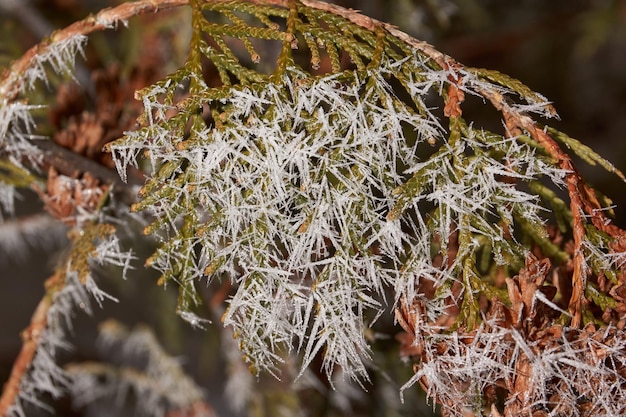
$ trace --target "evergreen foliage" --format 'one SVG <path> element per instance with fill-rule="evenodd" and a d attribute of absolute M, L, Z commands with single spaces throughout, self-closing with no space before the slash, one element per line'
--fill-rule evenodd
<path fill-rule="evenodd" d="M 52 73 L 69 74 L 91 31 L 113 28 L 135 15 L 186 4 L 175 0 L 127 3 L 59 31 L 5 70 L 0 89 L 0 202 L 5 212 L 12 212 L 13 187 L 35 186 L 48 211 L 71 228 L 72 249 L 51 281 L 40 315 L 41 332 L 34 336 L 27 374 L 8 382 L 0 412 L 22 415 L 22 402 L 36 402 L 43 392 L 59 397 L 75 381 L 89 381 L 90 387 L 113 370 L 97 366 L 61 369 L 52 361 L 77 303 L 88 307 L 87 292 L 99 303 L 109 296 L 96 286 L 93 276 L 96 264 L 116 266 L 125 276 L 135 255 L 119 246 L 125 223 L 144 220 L 144 233 L 159 243 L 145 264 L 161 273 L 158 284 L 178 287 L 177 314 L 196 328 L 210 326 L 200 287 L 228 282 L 233 288 L 221 321 L 231 329 L 253 374 L 267 372 L 278 377 L 294 356 L 300 359 L 298 378 L 305 378 L 311 366 L 320 367 L 332 385 L 337 372 L 367 388 L 376 361 L 372 338 L 377 321 L 391 312 L 404 333 L 399 336 L 401 354 L 413 362 L 415 373 L 400 391 L 420 385 L 447 415 L 622 415 L 626 413 L 624 303 L 626 236 L 610 219 L 611 202 L 586 183 L 574 165 L 573 156 L 625 179 L 621 172 L 587 146 L 542 122 L 557 115 L 550 103 L 517 80 L 495 71 L 468 67 L 392 27 L 352 11 L 312 0 L 190 1 L 191 35 L 187 59 L 181 67 L 134 93 L 144 107 L 135 128 L 105 145 L 124 184 L 86 170 L 73 177 L 54 163 L 33 120 L 41 106 L 28 101 Z M 156 375 L 172 372 L 191 387 L 185 396 L 165 386 L 162 401 L 149 396 L 149 409 L 194 407 L 201 397 L 191 381 L 158 348 L 148 348 L 159 355 Z M 475 97 L 499 111 L 503 128 L 493 132 L 463 114 L 465 98 Z M 113 372 L 141 394 L 151 389 L 142 375 Z M 135 198 L 133 184 L 146 177 Z M 87 402 L 85 391 L 74 394 Z"/>

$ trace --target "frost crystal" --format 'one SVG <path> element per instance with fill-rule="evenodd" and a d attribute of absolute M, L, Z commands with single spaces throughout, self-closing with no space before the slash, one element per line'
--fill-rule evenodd
<path fill-rule="evenodd" d="M 132 254 L 132 250 L 126 251 L 121 248 L 119 239 L 116 234 L 112 234 L 101 240 L 96 248 L 92 261 L 99 265 L 106 265 L 120 267 L 122 268 L 121 274 L 123 279 L 125 279 L 128 271 L 133 268 L 131 262 L 137 258 Z"/>
<path fill-rule="evenodd" d="M 50 66 L 55 73 L 60 74 L 71 75 L 75 66 L 76 56 L 79 54 L 84 56 L 83 48 L 87 41 L 87 37 L 81 34 L 76 34 L 60 41 L 54 42 L 42 53 L 37 54 L 35 62 L 22 74 L 23 80 L 22 89 L 33 89 L 37 81 L 42 81 L 47 82 L 46 66 Z"/>
<path fill-rule="evenodd" d="M 19 102 L 9 102 L 0 96 L 0 151 L 7 154 L 12 162 L 18 166 L 22 166 L 22 157 L 24 157 L 36 166 L 41 162 L 42 155 L 39 149 L 31 143 L 31 139 L 36 138 L 32 133 L 36 125 L 30 112 L 42 106 L 29 105 Z"/>
<path fill-rule="evenodd" d="M 163 416 L 169 410 L 185 410 L 203 399 L 203 393 L 189 377 L 185 375 L 182 367 L 178 361 L 167 354 L 150 331 L 144 328 L 139 328 L 129 331 L 116 322 L 108 321 L 101 326 L 99 344 L 103 354 L 111 358 L 115 353 L 122 353 L 125 363 L 123 367 L 117 367 L 103 363 L 94 362 L 83 364 L 78 363 L 69 365 L 70 384 L 74 405 L 78 407 L 94 406 L 98 400 L 115 400 L 121 409 L 133 394 L 136 399 L 136 411 L 138 415 Z M 134 364 L 146 362 L 145 369 L 136 368 Z"/>
<path fill-rule="evenodd" d="M 429 390 L 428 394 L 442 404 L 447 413 L 458 415 L 479 408 L 484 390 L 495 384 L 524 386 L 522 397 L 510 397 L 508 406 L 517 411 L 519 415 L 529 415 L 536 409 L 550 409 L 559 415 L 578 415 L 577 406 L 581 403 L 591 404 L 585 415 L 620 416 L 626 411 L 626 402 L 621 388 L 626 382 L 623 372 L 624 360 L 624 333 L 610 328 L 602 335 L 583 332 L 577 335 L 575 330 L 564 331 L 562 336 L 551 341 L 548 346 L 529 343 L 526 337 L 512 329 L 500 329 L 487 326 L 480 328 L 469 340 L 462 340 L 454 334 L 437 336 L 426 344 L 428 359 L 410 381 L 401 388 L 402 392 L 420 380 L 427 383 Z M 441 346 L 447 346 L 446 352 L 441 353 Z"/>
<path fill-rule="evenodd" d="M 431 245 L 435 236 L 447 243 L 459 229 L 459 223 L 466 221 L 475 238 L 491 240 L 497 263 L 504 265 L 508 256 L 525 252 L 521 245 L 507 238 L 504 229 L 488 219 L 498 216 L 512 227 L 518 217 L 529 223 L 543 223 L 538 197 L 516 187 L 515 181 L 529 182 L 547 174 L 554 182 L 561 182 L 562 172 L 545 170 L 532 146 L 520 143 L 516 138 L 495 138 L 472 128 L 462 142 L 443 142 L 436 154 L 421 162 L 417 149 L 434 138 L 442 138 L 445 132 L 435 116 L 425 109 L 419 96 L 443 87 L 451 73 L 427 70 L 405 88 L 414 94 L 420 112 L 398 101 L 387 77 L 407 68 L 418 68 L 424 64 L 418 57 L 389 63 L 361 78 L 356 73 L 349 83 L 336 75 L 324 76 L 305 86 L 298 80 L 305 75 L 293 68 L 279 83 L 269 83 L 260 88 L 233 88 L 229 97 L 213 103 L 220 111 L 220 128 L 193 126 L 188 146 L 176 146 L 178 132 L 163 128 L 164 113 L 173 106 L 157 101 L 172 87 L 166 82 L 142 93 L 148 124 L 112 146 L 119 173 L 123 175 L 128 164 L 134 164 L 141 149 L 147 149 L 161 197 L 168 200 L 145 205 L 162 226 L 175 233 L 153 256 L 149 263 L 168 277 L 176 270 L 179 284 L 226 272 L 239 286 L 224 317 L 224 325 L 232 325 L 248 360 L 260 369 L 276 371 L 276 364 L 283 362 L 279 350 L 302 350 L 306 366 L 323 349 L 325 353 L 324 370 L 330 375 L 337 364 L 353 379 L 367 379 L 366 365 L 370 348 L 364 337 L 366 325 L 384 311 L 387 286 L 395 288 L 394 301 L 417 298 L 418 279 L 441 283 L 452 279 L 463 266 L 452 262 L 448 271 L 431 263 Z M 422 216 L 422 206 L 435 206 L 435 234 Z M 403 193 L 415 179 L 418 183 L 405 198 Z M 435 299 L 430 314 L 444 307 Z M 401 215 L 410 211 L 410 219 Z"/>
<path fill-rule="evenodd" d="M 505 407 L 529 414 L 538 409 L 560 409 L 549 401 L 561 401 L 566 414 L 574 409 L 570 400 L 582 389 L 550 385 L 592 368 L 569 354 L 588 337 L 571 333 L 548 348 L 561 368 L 552 369 L 538 357 L 539 344 L 551 338 L 537 332 L 557 332 L 556 321 L 582 323 L 582 307 L 590 296 L 607 323 L 625 323 L 609 294 L 620 282 L 625 252 L 616 230 L 588 211 L 600 205 L 556 142 L 560 140 L 589 162 L 612 166 L 572 141 L 536 124 L 526 113 L 556 117 L 548 100 L 508 76 L 492 71 L 466 68 L 420 41 L 409 41 L 389 26 L 376 35 L 353 21 L 343 22 L 295 1 L 296 17 L 286 23 L 294 42 L 285 44 L 271 76 L 241 63 L 223 41 L 220 29 L 242 41 L 253 62 L 259 60 L 249 39 L 232 26 L 206 22 L 201 12 L 192 18 L 205 37 L 192 38 L 192 52 L 183 68 L 135 94 L 145 107 L 138 128 L 108 146 L 124 181 L 128 166 L 148 168 L 148 178 L 132 211 L 149 213 L 152 221 L 144 232 L 157 235 L 162 243 L 146 263 L 162 273 L 161 283 L 175 282 L 179 288 L 178 313 L 196 327 L 204 320 L 191 311 L 201 302 L 195 287 L 200 280 L 229 279 L 234 288 L 222 321 L 232 329 L 245 358 L 254 372 L 267 371 L 278 377 L 294 352 L 300 356 L 304 379 L 308 366 L 320 359 L 322 370 L 331 382 L 338 375 L 365 384 L 373 354 L 368 336 L 379 317 L 391 306 L 411 340 L 408 349 L 422 360 L 407 387 L 419 381 L 453 415 L 479 410 L 485 397 L 503 386 L 512 397 Z M 481 98 L 503 114 L 504 134 L 494 133 L 466 121 L 461 106 L 467 94 Z M 325 33 L 340 28 L 341 42 L 306 43 L 315 70 L 322 46 L 330 61 L 329 73 L 309 72 L 293 52 L 300 32 L 308 40 L 314 27 Z M 240 25 L 233 2 L 202 6 Z M 213 63 L 222 86 L 209 88 L 204 59 Z M 255 17 L 273 29 L 268 9 Z M 355 69 L 345 69 L 340 54 L 348 56 Z M 575 250 L 562 237 L 573 230 Z M 439 109 L 432 106 L 439 96 L 444 105 Z M 588 286 L 584 277 L 599 278 Z M 569 192 L 570 204 L 560 199 Z M 621 373 L 610 380 L 620 384 Z M 588 243 L 579 235 L 592 234 Z M 547 223 L 555 217 L 557 229 Z M 545 398 L 558 389 L 558 397 Z M 604 241 L 609 234 L 616 242 Z"/>

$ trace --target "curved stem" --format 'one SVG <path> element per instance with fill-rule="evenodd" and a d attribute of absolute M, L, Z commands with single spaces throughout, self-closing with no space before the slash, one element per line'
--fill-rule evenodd
<path fill-rule="evenodd" d="M 118 6 L 105 9 L 94 16 L 90 16 L 63 29 L 55 31 L 49 38 L 39 44 L 32 47 L 19 59 L 12 64 L 3 74 L 4 79 L 0 86 L 0 96 L 10 101 L 16 98 L 24 81 L 22 75 L 35 61 L 37 56 L 49 49 L 54 44 L 77 35 L 87 35 L 93 32 L 114 27 L 117 23 L 139 15 L 177 7 L 189 4 L 189 0 L 141 0 L 133 2 L 124 3 Z M 401 31 L 394 26 L 363 15 L 353 10 L 316 0 L 300 0 L 303 5 L 320 10 L 329 12 L 345 18 L 355 24 L 370 30 L 382 28 L 394 36 L 411 46 L 421 51 L 443 67 L 448 63 L 455 63 L 453 59 L 447 55 L 438 51 L 431 45 L 426 42 L 418 40 Z M 241 0 L 249 3 L 289 7 L 289 0 Z M 219 2 L 225 0 L 203 0 L 207 2 Z"/>
<path fill-rule="evenodd" d="M 20 392 L 20 385 L 23 377 L 28 370 L 36 354 L 44 331 L 47 325 L 47 318 L 52 302 L 54 290 L 48 290 L 38 305 L 34 312 L 29 325 L 22 333 L 23 345 L 15 361 L 10 375 L 8 380 L 5 384 L 0 399 L 0 417 L 7 416 L 10 408 L 14 403 Z M 54 273 L 46 282 L 46 288 L 52 287 L 56 288 L 56 282 L 59 278 L 58 273 Z"/>
<path fill-rule="evenodd" d="M 124 3 L 118 6 L 104 9 L 95 15 L 74 23 L 63 29 L 53 32 L 49 38 L 31 48 L 8 68 L 2 75 L 3 80 L 0 84 L 0 96 L 9 101 L 14 100 L 19 93 L 24 81 L 23 74 L 27 68 L 33 65 L 40 54 L 44 53 L 54 44 L 68 39 L 78 35 L 87 35 L 93 32 L 115 27 L 118 22 L 143 14 L 176 7 L 188 4 L 188 0 L 140 0 L 140 1 Z"/>

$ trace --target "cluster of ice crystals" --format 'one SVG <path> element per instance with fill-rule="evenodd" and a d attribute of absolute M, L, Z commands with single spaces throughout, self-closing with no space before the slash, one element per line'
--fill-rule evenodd
<path fill-rule="evenodd" d="M 474 71 L 466 69 L 457 69 L 458 73 L 454 73 L 454 77 L 459 76 L 463 81 L 461 87 L 465 93 L 476 95 L 482 91 L 490 91 L 511 97 L 513 95 L 521 96 L 505 105 L 511 110 L 517 113 L 524 114 L 528 114 L 533 113 L 548 118 L 558 118 L 558 114 L 556 114 L 551 102 L 544 96 L 536 92 L 532 92 L 525 87 L 523 88 L 526 94 L 522 94 L 502 85 L 496 84 L 478 77 Z M 517 81 L 511 80 L 512 85 L 518 83 Z M 521 103 L 518 98 L 524 99 Z M 503 76 L 503 74 L 498 75 Z"/>
<path fill-rule="evenodd" d="M 507 330 L 499 329 L 487 331 L 481 326 L 471 340 L 462 340 L 457 333 L 433 335 L 431 340 L 422 340 L 426 351 L 424 363 L 408 382 L 401 388 L 401 392 L 410 387 L 420 380 L 425 378 L 429 390 L 427 394 L 431 397 L 436 397 L 448 404 L 453 404 L 460 407 L 471 406 L 473 401 L 479 401 L 484 389 L 498 380 L 510 380 L 516 371 L 504 362 L 511 345 L 510 341 L 505 337 Z M 446 353 L 437 352 L 438 343 L 444 343 L 449 347 Z"/>
<path fill-rule="evenodd" d="M 68 263 L 64 276 L 63 287 L 54 294 L 45 319 L 45 325 L 41 334 L 32 335 L 39 340 L 37 351 L 28 371 L 22 379 L 19 395 L 10 411 L 10 415 L 24 416 L 23 402 L 31 403 L 41 407 L 47 407 L 41 400 L 41 394 L 47 394 L 56 399 L 65 394 L 71 386 L 71 382 L 66 373 L 56 362 L 60 351 L 66 351 L 73 348 L 68 341 L 72 331 L 72 321 L 77 310 L 92 314 L 91 301 L 93 297 L 100 306 L 105 299 L 116 301 L 116 299 L 98 287 L 91 273 L 83 278 L 84 284 L 79 278 L 79 273 Z M 124 271 L 130 267 L 129 263 L 133 258 L 131 254 L 122 250 L 116 237 L 114 235 L 102 240 L 97 247 L 97 255 L 92 261 L 100 265 L 107 264 L 123 267 Z"/>
<path fill-rule="evenodd" d="M 41 162 L 42 155 L 38 148 L 31 143 L 32 138 L 37 139 L 33 134 L 35 124 L 31 112 L 42 106 L 30 105 L 19 102 L 9 102 L 4 98 L 0 96 L 0 152 L 9 156 L 10 161 L 17 166 L 22 166 L 23 158 L 27 159 L 36 166 Z"/>
<path fill-rule="evenodd" d="M 51 68 L 56 74 L 71 75 L 75 64 L 76 56 L 83 53 L 83 48 L 87 38 L 81 34 L 77 34 L 58 41 L 53 41 L 48 45 L 40 49 L 22 73 L 10 73 L 0 83 L 0 154 L 8 156 L 9 161 L 20 168 L 26 160 L 31 166 L 39 167 L 43 157 L 42 152 L 31 141 L 44 138 L 34 135 L 35 127 L 32 111 L 43 106 L 33 105 L 7 97 L 15 90 L 21 93 L 33 89 L 38 81 L 48 82 L 47 68 Z M 8 211 L 12 211 L 12 204 L 13 194 L 10 187 L 3 184 L 0 188 L 0 206 Z"/>
<path fill-rule="evenodd" d="M 121 242 L 116 234 L 111 234 L 99 242 L 96 248 L 92 261 L 99 265 L 116 266 L 122 268 L 122 278 L 126 280 L 126 274 L 132 267 L 131 262 L 137 258 L 133 255 L 132 250 L 126 250 L 121 247 Z"/>
<path fill-rule="evenodd" d="M 77 310 L 90 311 L 90 301 L 85 289 L 78 279 L 78 274 L 73 271 L 67 270 L 65 287 L 56 293 L 47 314 L 45 327 L 42 334 L 33 336 L 40 338 L 37 351 L 27 374 L 22 378 L 19 395 L 9 410 L 9 414 L 13 416 L 25 416 L 23 407 L 24 403 L 30 403 L 44 408 L 48 407 L 41 400 L 42 394 L 47 394 L 56 399 L 64 394 L 69 385 L 69 379 L 61 367 L 57 364 L 56 360 L 58 352 L 69 350 L 71 346 L 67 340 L 68 334 L 71 330 L 73 314 Z"/>
<path fill-rule="evenodd" d="M 102 363 L 82 364 L 73 364 L 70 369 L 72 398 L 76 407 L 93 406 L 96 401 L 114 399 L 119 407 L 124 406 L 126 400 L 134 395 L 137 415 L 163 416 L 169 410 L 187 410 L 193 403 L 203 400 L 203 394 L 199 387 L 185 374 L 180 362 L 166 353 L 150 330 L 140 327 L 129 331 L 116 322 L 110 321 L 104 323 L 101 327 L 99 342 L 101 348 L 112 361 L 123 361 L 123 366 L 119 367 Z M 143 369 L 136 368 L 135 363 L 147 363 Z M 122 359 L 113 357 L 118 353 Z"/>
<path fill-rule="evenodd" d="M 602 243 L 592 242 L 588 239 L 584 239 L 582 245 L 585 250 L 586 256 L 586 262 L 589 266 L 593 266 L 597 269 L 606 271 L 617 270 L 621 270 L 626 264 L 626 252 L 621 252 L 609 251 Z"/>
<path fill-rule="evenodd" d="M 291 346 L 291 339 L 296 336 L 299 349 L 304 348 L 304 363 L 308 364 L 323 347 L 326 353 L 324 367 L 329 376 L 335 364 L 340 364 L 348 376 L 366 378 L 365 363 L 370 348 L 364 338 L 367 311 L 378 311 L 383 308 L 377 297 L 382 296 L 385 285 L 393 280 L 394 268 L 385 262 L 398 265 L 403 242 L 397 235 L 390 241 L 382 231 L 389 229 L 385 216 L 393 202 L 391 192 L 403 179 L 402 167 L 417 163 L 414 147 L 424 139 L 440 135 L 439 126 L 430 119 L 393 104 L 394 97 L 385 80 L 378 73 L 369 80 L 375 87 L 364 88 L 365 80 L 344 85 L 334 77 L 325 78 L 306 88 L 297 86 L 290 77 L 279 86 L 270 85 L 260 92 L 248 91 L 234 95 L 232 100 L 231 127 L 219 133 L 207 132 L 211 149 L 196 148 L 192 163 L 199 184 L 210 182 L 211 186 L 199 191 L 208 211 L 222 223 L 205 236 L 202 243 L 215 258 L 235 259 L 245 271 L 256 273 L 254 287 L 244 284 L 232 300 L 224 323 L 234 327 L 244 344 L 244 351 L 262 366 L 275 356 L 274 349 L 267 350 L 268 340 Z M 405 138 L 405 129 L 416 133 L 415 145 L 410 146 Z M 260 327 L 265 330 L 259 333 L 266 341 L 254 336 Z M 376 255 L 375 246 L 387 251 Z M 261 116 L 271 110 L 271 118 Z M 247 282 L 245 273 L 238 281 Z M 248 120 L 243 126 L 238 120 Z"/>
<path fill-rule="evenodd" d="M 224 324 L 232 327 L 248 360 L 258 369 L 275 373 L 286 352 L 301 351 L 305 368 L 319 352 L 324 351 L 323 369 L 330 375 L 337 364 L 350 379 L 366 380 L 370 349 L 363 333 L 386 307 L 386 290 L 394 288 L 393 303 L 423 298 L 418 289 L 421 280 L 431 280 L 435 286 L 454 281 L 464 267 L 459 260 L 435 266 L 431 247 L 435 238 L 445 247 L 459 230 L 472 236 L 455 257 L 463 260 L 487 240 L 497 264 L 504 265 L 509 254 L 518 257 L 526 250 L 510 236 L 519 221 L 542 226 L 543 209 L 538 198 L 518 186 L 544 177 L 560 187 L 565 173 L 541 160 L 533 147 L 514 138 L 496 137 L 469 126 L 460 138 L 448 141 L 446 131 L 422 100 L 432 89 L 443 90 L 453 74 L 451 70 L 431 71 L 418 56 L 386 64 L 364 76 L 329 75 L 312 81 L 296 69 L 291 69 L 279 82 L 231 89 L 229 97 L 207 103 L 218 120 L 215 127 L 189 123 L 188 142 L 181 146 L 181 127 L 170 128 L 172 103 L 162 101 L 176 86 L 164 82 L 142 93 L 148 126 L 127 136 L 113 146 L 117 167 L 123 178 L 127 165 L 137 165 L 137 156 L 145 149 L 155 172 L 147 185 L 160 196 L 148 207 L 168 236 L 151 260 L 152 266 L 185 286 L 204 277 L 227 276 L 239 286 L 224 317 Z M 451 291 L 442 291 L 427 305 L 429 319 L 444 314 Z M 388 79 L 413 73 L 403 85 L 414 103 L 403 103 Z M 485 82 L 468 72 L 460 86 L 471 94 Z M 442 143 L 423 161 L 419 156 L 424 143 Z M 390 215 L 401 202 L 396 219 Z M 485 84 L 505 94 L 507 89 Z M 179 122 L 184 111 L 175 115 Z"/>
<path fill-rule="evenodd" d="M 485 137 L 478 132 L 475 136 L 466 137 L 456 143 L 444 143 L 436 154 L 425 161 L 414 165 L 406 171 L 413 174 L 420 184 L 418 192 L 412 191 L 407 206 L 413 208 L 416 221 L 411 226 L 415 235 L 425 237 L 411 244 L 409 260 L 404 265 L 396 287 L 405 290 L 396 297 L 405 296 L 409 304 L 415 295 L 410 287 L 416 285 L 415 278 L 431 280 L 436 286 L 457 276 L 464 266 L 455 261 L 464 258 L 464 254 L 478 248 L 478 238 L 488 242 L 495 262 L 500 265 L 505 265 L 507 255 L 517 256 L 525 251 L 521 244 L 510 238 L 507 231 L 494 219 L 499 219 L 512 230 L 520 220 L 533 224 L 542 225 L 544 221 L 541 216 L 546 212 L 538 197 L 520 188 L 518 182 L 532 181 L 544 176 L 558 183 L 560 176 L 551 177 L 552 172 L 542 173 L 539 169 L 534 149 L 511 138 L 487 142 L 477 137 Z M 432 266 L 431 240 L 434 236 L 425 224 L 433 219 L 422 218 L 422 207 L 434 206 L 436 234 L 444 245 L 448 244 L 452 234 L 456 232 L 471 233 L 472 241 L 465 244 L 453 263 L 446 268 Z M 494 149 L 501 154 L 497 159 L 491 154 Z"/>
<path fill-rule="evenodd" d="M 521 415 L 530 415 L 537 410 L 551 410 L 551 415 L 580 415 L 580 404 L 586 404 L 584 415 L 621 416 L 626 412 L 626 399 L 623 389 L 626 379 L 623 371 L 626 364 L 624 332 L 609 328 L 604 336 L 585 334 L 576 330 L 563 331 L 562 336 L 540 346 L 513 329 L 504 329 L 490 324 L 482 326 L 473 334 L 460 337 L 456 333 L 431 335 L 429 339 L 421 341 L 426 350 L 425 359 L 417 372 L 400 390 L 404 391 L 419 381 L 423 381 L 428 388 L 428 395 L 436 399 L 450 415 L 464 415 L 468 412 L 480 412 L 484 405 L 482 401 L 485 390 L 489 387 L 501 386 L 509 390 L 518 390 L 518 394 L 507 397 L 505 406 Z M 446 351 L 442 353 L 442 346 L 446 346 Z"/>
<path fill-rule="evenodd" d="M 79 54 L 84 55 L 83 49 L 87 41 L 87 37 L 81 34 L 75 34 L 59 41 L 54 41 L 42 51 L 37 54 L 34 60 L 22 75 L 24 81 L 22 85 L 22 90 L 28 89 L 32 89 L 38 81 L 48 82 L 47 69 L 48 65 L 56 74 L 71 75 L 75 66 L 76 58 Z"/>

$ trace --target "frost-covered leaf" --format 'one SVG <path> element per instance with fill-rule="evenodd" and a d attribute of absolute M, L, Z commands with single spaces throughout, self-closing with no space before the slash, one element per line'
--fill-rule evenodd
<path fill-rule="evenodd" d="M 526 113 L 556 116 L 550 102 L 515 79 L 492 71 L 469 69 L 387 26 L 370 26 L 349 13 L 338 16 L 327 10 L 294 2 L 290 10 L 237 3 L 209 3 L 195 6 L 190 55 L 184 66 L 161 81 L 138 92 L 145 110 L 140 127 L 108 146 L 124 179 L 128 166 L 150 165 L 150 175 L 133 210 L 149 214 L 153 221 L 144 232 L 162 236 L 164 241 L 147 263 L 162 273 L 161 283 L 175 282 L 180 288 L 178 312 L 199 322 L 193 310 L 200 302 L 194 285 L 202 280 L 228 279 L 236 286 L 223 321 L 233 329 L 245 358 L 255 371 L 266 370 L 278 376 L 286 355 L 299 351 L 304 369 L 321 355 L 323 371 L 330 377 L 338 367 L 350 378 L 366 381 L 371 350 L 364 334 L 389 305 L 423 303 L 428 332 L 476 329 L 483 320 L 485 306 L 479 301 L 506 298 L 503 278 L 521 271 L 530 250 L 547 250 L 563 261 L 572 256 L 556 242 L 548 223 L 553 209 L 565 231 L 581 218 L 554 196 L 571 188 L 576 174 L 544 131 L 537 130 Z M 499 134 L 464 121 L 463 100 L 468 94 L 484 98 L 502 112 L 505 129 Z M 249 38 L 280 41 L 282 48 L 275 65 L 268 70 Z M 532 300 L 567 318 L 567 308 L 543 293 Z M 241 40 L 245 52 L 224 42 L 224 34 Z M 222 14 L 226 19 L 211 23 L 200 10 Z M 319 71 L 322 44 L 330 67 Z M 488 374 L 472 388 L 479 392 L 492 375 Z M 239 15 L 246 14 L 261 23 L 250 26 Z M 602 268 L 619 269 L 622 263 L 604 263 Z M 350 58 L 351 66 L 341 64 L 340 52 Z M 315 44 L 307 41 L 312 33 L 320 40 Z M 216 79 L 208 79 L 207 72 L 214 71 Z"/>

